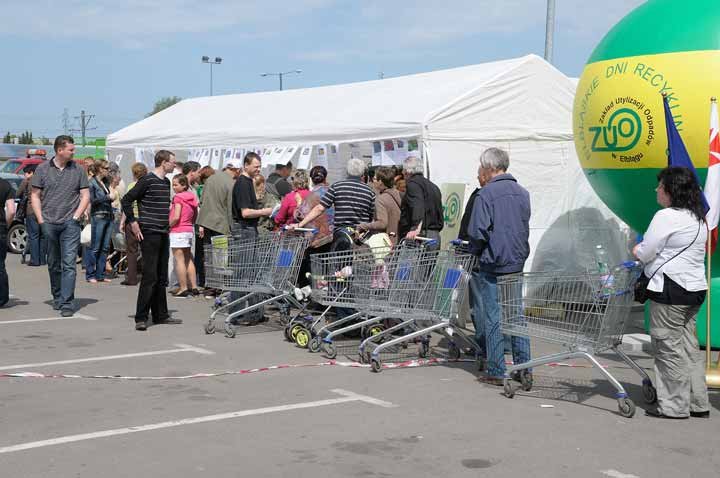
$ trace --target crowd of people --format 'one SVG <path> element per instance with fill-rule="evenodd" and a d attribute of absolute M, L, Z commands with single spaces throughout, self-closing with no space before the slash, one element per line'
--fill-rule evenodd
<path fill-rule="evenodd" d="M 362 159 L 349 158 L 346 178 L 328 185 L 327 169 L 293 170 L 291 164 L 279 164 L 266 179 L 261 173 L 262 158 L 250 151 L 242 161 L 231 159 L 219 171 L 192 161 L 180 165 L 171 151 L 161 150 L 155 154 L 153 170 L 138 162 L 132 166 L 133 181 L 126 188 L 115 165 L 104 160 L 87 159 L 85 169 L 73 160 L 75 146 L 70 136 L 58 136 L 54 142 L 55 157 L 39 165 L 24 168 L 25 181 L 19 189 L 29 236 L 29 266 L 48 265 L 53 308 L 66 317 L 75 312 L 74 292 L 82 229 L 90 226 L 90 239 L 80 253 L 88 282 L 95 284 L 110 282 L 108 256 L 114 234 L 124 234 L 127 265 L 124 286 L 139 285 L 135 315 L 135 329 L 144 332 L 149 322 L 175 324 L 183 322 L 169 314 L 166 289 L 176 298 L 205 294 L 210 298 L 220 291 L 205 288 L 204 247 L 218 235 L 230 235 L 241 240 L 253 240 L 263 230 L 315 228 L 308 253 L 350 250 L 359 233 L 386 234 L 391 244 L 420 237 L 434 239 L 437 248 L 444 223 L 441 190 L 426 177 L 420 158 L 409 156 L 401 168 L 379 167 L 370 172 Z M 657 199 L 661 207 L 641 243 L 632 251 L 644 265 L 650 306 L 650 332 L 656 351 L 657 410 L 647 411 L 650 416 L 665 418 L 707 417 L 709 408 L 703 373 L 704 366 L 695 335 L 695 319 L 708 290 L 704 272 L 706 231 L 698 181 L 689 169 L 668 167 L 658 175 Z M 508 171 L 511 162 L 507 152 L 490 147 L 479 157 L 478 187 L 471 195 L 461 222 L 460 238 L 468 241 L 477 264 L 472 272 L 469 295 L 476 342 L 486 361 L 486 383 L 501 385 L 506 374 L 505 353 L 511 353 L 516 364 L 530 361 L 530 344 L 528 338 L 502 336 L 497 283 L 500 276 L 522 272 L 529 254 L 530 195 Z M 5 267 L 7 227 L 15 213 L 14 191 L 5 180 L 0 180 L 0 306 L 9 302 L 9 284 Z M 262 307 L 252 312 L 262 321 Z"/>

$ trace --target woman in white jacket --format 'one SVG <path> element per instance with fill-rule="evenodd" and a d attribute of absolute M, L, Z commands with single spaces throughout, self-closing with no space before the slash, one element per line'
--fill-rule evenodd
<path fill-rule="evenodd" d="M 705 365 L 696 337 L 696 317 L 707 291 L 704 260 L 707 229 L 700 188 L 693 172 L 687 168 L 667 167 L 658 174 L 657 201 L 663 208 L 655 214 L 643 239 L 633 250 L 636 257 L 645 264 L 644 275 L 650 278 L 647 297 L 650 301 L 650 333 L 655 353 L 655 371 L 658 400 L 656 409 L 647 410 L 646 415 L 659 418 L 682 419 L 692 417 L 709 418 L 709 405 L 705 377 Z"/>

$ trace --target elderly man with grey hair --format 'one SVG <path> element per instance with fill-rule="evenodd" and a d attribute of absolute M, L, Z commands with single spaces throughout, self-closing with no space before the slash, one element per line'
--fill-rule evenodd
<path fill-rule="evenodd" d="M 328 208 L 334 207 L 335 212 L 334 221 L 334 231 L 333 250 L 342 250 L 349 249 L 351 245 L 347 232 L 349 228 L 356 228 L 359 223 L 373 222 L 375 211 L 375 193 L 369 186 L 362 182 L 361 178 L 365 170 L 365 164 L 361 159 L 352 158 L 348 161 L 347 168 L 348 178 L 332 184 L 320 201 L 296 227 L 302 227 L 311 222 L 325 212 Z"/>
<path fill-rule="evenodd" d="M 415 239 L 418 235 L 436 240 L 435 248 L 439 248 L 440 233 L 444 225 L 444 217 L 442 205 L 442 196 L 438 187 L 428 179 L 423 176 L 423 165 L 416 156 L 409 156 L 403 162 L 403 173 L 406 180 L 406 191 L 401 203 L 401 215 L 399 225 L 399 238 Z"/>
<path fill-rule="evenodd" d="M 521 272 L 529 255 L 529 221 L 531 213 L 529 192 L 519 185 L 514 177 L 507 173 L 509 158 L 507 152 L 497 148 L 490 148 L 481 154 L 478 178 L 482 188 L 476 196 L 468 230 L 472 250 L 477 257 L 477 266 L 472 275 L 473 315 L 477 334 L 478 329 L 484 331 L 485 344 L 477 344 L 485 348 L 487 377 L 485 381 L 493 385 L 502 385 L 506 372 L 504 353 L 504 339 L 500 327 L 500 309 L 498 303 L 497 277 L 502 275 Z M 510 339 L 514 364 L 530 361 L 530 344 L 527 338 L 514 336 Z M 532 381 L 531 372 L 527 371 L 526 379 Z M 521 296 L 521 288 L 512 292 Z M 519 375 L 512 378 L 519 380 Z"/>

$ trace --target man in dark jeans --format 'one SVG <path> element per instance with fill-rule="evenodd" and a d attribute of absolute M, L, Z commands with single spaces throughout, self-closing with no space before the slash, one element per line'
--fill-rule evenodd
<path fill-rule="evenodd" d="M 31 203 L 35 217 L 43 234 L 48 238 L 48 255 L 47 259 L 54 310 L 61 310 L 62 317 L 71 317 L 74 313 L 74 295 L 76 280 L 76 261 L 82 227 L 79 221 L 85 212 L 90 202 L 87 174 L 83 168 L 73 161 L 75 146 L 71 136 L 61 135 L 56 138 L 54 143 L 55 157 L 38 165 L 32 179 Z"/>
<path fill-rule="evenodd" d="M 406 180 L 406 192 L 402 200 L 398 235 L 400 239 L 405 238 L 412 240 L 419 236 L 434 239 L 435 243 L 427 246 L 426 250 L 438 250 L 440 246 L 440 232 L 443 228 L 444 222 L 441 192 L 435 184 L 423 176 L 423 166 L 418 158 L 414 156 L 410 156 L 403 161 L 403 173 Z"/>
<path fill-rule="evenodd" d="M 167 305 L 166 288 L 168 284 L 169 234 L 170 181 L 165 177 L 175 169 L 175 154 L 166 150 L 160 150 L 155 154 L 155 169 L 141 178 L 131 190 L 126 193 L 121 202 L 122 208 L 132 232 L 140 243 L 143 260 L 143 273 L 138 293 L 135 319 L 135 330 L 146 331 L 149 313 L 154 324 L 180 324 L 183 320 L 170 318 Z M 132 204 L 138 201 L 139 218 L 135 218 Z"/>
<path fill-rule="evenodd" d="M 261 159 L 255 152 L 249 152 L 243 160 L 243 171 L 234 184 L 232 198 L 232 205 L 233 217 L 235 222 L 232 228 L 232 235 L 234 239 L 242 242 L 255 240 L 258 235 L 257 225 L 260 217 L 269 216 L 272 212 L 272 208 L 260 208 L 255 192 L 253 179 L 260 173 L 261 165 Z M 256 322 L 263 320 L 263 309 L 259 308 L 249 314 L 249 319 Z M 240 307 L 252 305 L 255 301 L 250 300 L 245 304 L 241 304 Z M 231 300 L 237 298 L 239 294 L 231 294 Z"/>
<path fill-rule="evenodd" d="M 10 183 L 4 179 L 0 179 L 0 307 L 3 307 L 9 300 L 9 285 L 5 262 L 7 253 L 7 239 L 8 227 L 12 222 L 15 211 L 15 193 Z"/>

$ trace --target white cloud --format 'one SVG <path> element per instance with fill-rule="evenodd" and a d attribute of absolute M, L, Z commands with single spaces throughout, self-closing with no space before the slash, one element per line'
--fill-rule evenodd
<path fill-rule="evenodd" d="M 332 63 L 363 57 L 392 55 L 402 50 L 405 56 L 430 54 L 427 50 L 482 33 L 523 34 L 544 30 L 546 0 L 363 0 L 359 2 L 348 0 L 66 0 L 3 0 L 3 16 L 18 20 L 0 22 L 0 35 L 39 38 L 71 38 L 106 41 L 122 47 L 135 49 L 166 42 L 176 34 L 208 33 L 231 30 L 233 38 L 277 37 L 297 33 L 310 24 L 327 34 L 318 36 L 311 50 L 293 54 L 296 59 Z M 582 0 L 557 0 L 557 28 L 564 34 L 583 39 L 599 37 L 613 24 L 632 9 L 641 4 L 643 0 L 608 0 L 601 2 Z M 323 21 L 317 13 L 330 13 L 334 20 Z M 492 49 L 492 45 L 480 45 L 485 51 Z"/>

